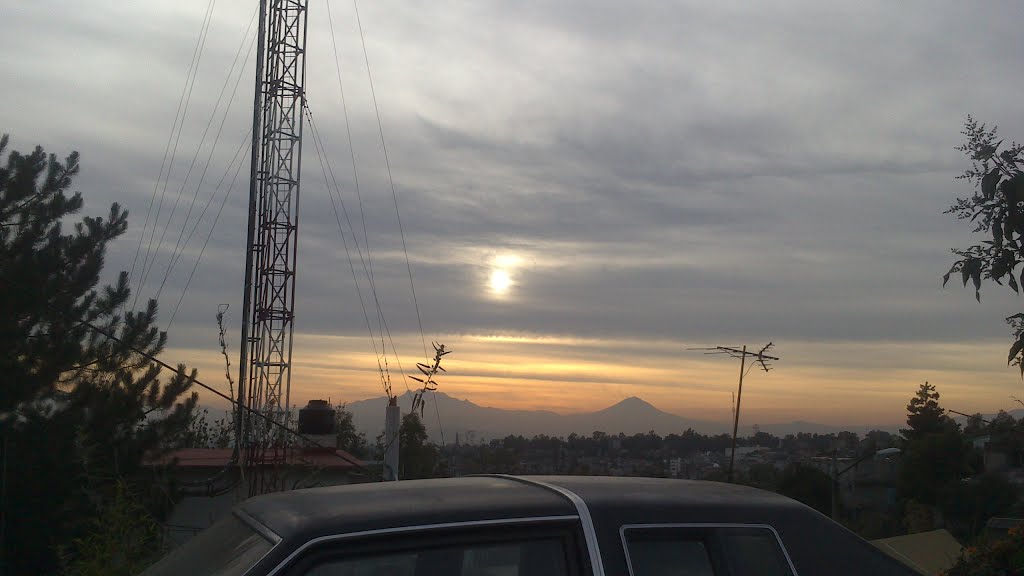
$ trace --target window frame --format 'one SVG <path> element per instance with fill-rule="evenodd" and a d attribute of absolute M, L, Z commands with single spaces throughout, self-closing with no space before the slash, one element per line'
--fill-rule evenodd
<path fill-rule="evenodd" d="M 774 537 L 793 576 L 800 576 L 777 530 L 772 525 L 757 523 L 650 523 L 648 524 L 627 524 L 620 526 L 619 533 L 628 571 L 630 576 L 635 576 L 631 559 L 626 532 L 630 530 L 684 529 L 707 530 L 713 537 L 715 531 L 730 529 L 757 529 L 769 531 Z M 722 548 L 720 538 L 714 537 L 708 541 L 707 548 L 711 565 L 716 575 L 720 572 L 724 575 L 730 574 L 729 569 L 722 565 L 722 557 L 725 552 Z"/>
<path fill-rule="evenodd" d="M 582 576 L 590 574 L 586 567 L 586 548 L 578 515 L 567 515 L 458 522 L 409 526 L 332 535 L 312 539 L 301 546 L 269 572 L 267 576 L 301 576 L 315 564 L 331 558 L 341 559 L 378 553 L 397 553 L 425 548 L 464 545 L 491 545 L 549 538 L 559 540 L 563 545 L 568 576 Z M 388 538 L 392 536 L 401 536 L 400 540 Z"/>

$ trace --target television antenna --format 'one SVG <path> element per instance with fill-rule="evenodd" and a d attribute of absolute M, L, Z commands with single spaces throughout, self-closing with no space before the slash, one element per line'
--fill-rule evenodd
<path fill-rule="evenodd" d="M 771 362 L 780 361 L 780 358 L 766 354 L 773 346 L 773 342 L 770 342 L 757 352 L 749 351 L 746 345 L 741 348 L 719 346 L 704 348 L 691 348 L 690 350 L 702 351 L 705 355 L 723 355 L 741 360 L 738 389 L 735 399 L 735 407 L 733 413 L 733 430 L 731 444 L 730 460 L 727 475 L 727 481 L 732 482 L 733 478 L 739 418 L 744 376 L 756 365 L 760 365 L 763 371 L 768 373 L 772 368 Z M 746 361 L 748 357 L 752 359 L 749 369 Z"/>

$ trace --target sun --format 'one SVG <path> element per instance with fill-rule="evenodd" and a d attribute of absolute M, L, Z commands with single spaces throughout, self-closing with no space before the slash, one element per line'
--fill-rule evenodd
<path fill-rule="evenodd" d="M 507 270 L 503 269 L 496 269 L 491 272 L 489 279 L 489 286 L 492 293 L 499 296 L 506 295 L 512 284 L 512 280 Z"/>

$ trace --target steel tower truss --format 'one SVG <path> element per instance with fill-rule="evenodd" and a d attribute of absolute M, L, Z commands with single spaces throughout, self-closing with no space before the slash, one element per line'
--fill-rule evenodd
<path fill-rule="evenodd" d="M 280 424 L 288 422 L 294 312 L 302 134 L 303 126 L 307 0 L 261 0 L 260 40 L 256 78 L 252 164 L 245 301 L 243 315 L 239 394 L 247 407 Z M 263 419 L 246 416 L 242 438 L 248 449 L 248 465 L 264 468 L 284 458 L 285 438 L 280 428 Z M 250 486 L 251 494 L 277 489 L 266 480 Z"/>

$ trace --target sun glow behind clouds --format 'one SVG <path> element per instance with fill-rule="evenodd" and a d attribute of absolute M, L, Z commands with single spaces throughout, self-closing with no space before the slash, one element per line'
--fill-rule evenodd
<path fill-rule="evenodd" d="M 511 286 L 512 283 L 511 278 L 507 270 L 503 269 L 496 269 L 491 272 L 489 280 L 489 285 L 492 293 L 499 296 L 505 295 Z"/>
<path fill-rule="evenodd" d="M 491 265 L 491 269 L 487 279 L 487 284 L 491 296 L 497 298 L 504 298 L 508 296 L 511 289 L 515 284 L 513 277 L 514 270 L 521 264 L 522 260 L 520 257 L 512 255 L 499 255 L 492 260 Z"/>

